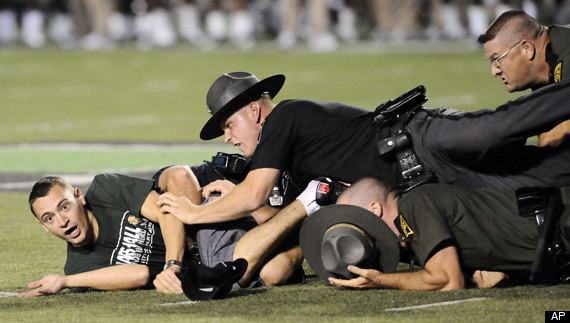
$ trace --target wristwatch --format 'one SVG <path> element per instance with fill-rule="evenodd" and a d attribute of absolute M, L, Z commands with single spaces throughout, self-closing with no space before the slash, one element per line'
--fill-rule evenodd
<path fill-rule="evenodd" d="M 182 268 L 182 263 L 180 261 L 176 260 L 168 260 L 165 264 L 163 268 L 163 271 L 167 269 L 169 267 L 173 265 L 176 265 Z"/>

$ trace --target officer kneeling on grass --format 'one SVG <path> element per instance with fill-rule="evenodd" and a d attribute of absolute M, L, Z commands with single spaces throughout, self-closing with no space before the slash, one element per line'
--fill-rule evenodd
<path fill-rule="evenodd" d="M 479 287 L 493 287 L 510 276 L 519 283 L 532 282 L 568 282 L 570 275 L 570 209 L 563 207 L 570 200 L 570 188 L 520 189 L 515 192 L 484 189 L 474 189 L 438 184 L 426 184 L 401 195 L 387 184 L 374 178 L 364 178 L 346 189 L 339 197 L 336 205 L 324 206 L 308 217 L 301 230 L 300 242 L 303 253 L 308 263 L 321 278 L 337 286 L 357 288 L 390 288 L 408 290 L 447 290 L 460 289 L 466 286 L 465 275 L 471 275 Z M 410 252 L 421 270 L 396 273 L 399 260 L 409 257 Z"/>

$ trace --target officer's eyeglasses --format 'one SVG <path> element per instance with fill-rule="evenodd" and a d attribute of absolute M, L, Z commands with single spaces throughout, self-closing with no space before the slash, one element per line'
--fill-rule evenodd
<path fill-rule="evenodd" d="M 501 60 L 503 60 L 507 54 L 511 52 L 514 48 L 522 42 L 522 40 L 515 44 L 508 50 L 492 61 L 490 62 L 492 66 L 499 68 L 499 67 Z"/>

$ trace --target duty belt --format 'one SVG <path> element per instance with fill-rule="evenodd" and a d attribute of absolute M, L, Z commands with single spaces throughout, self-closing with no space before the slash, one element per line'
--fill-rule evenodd
<path fill-rule="evenodd" d="M 415 113 L 427 100 L 425 93 L 425 87 L 421 85 L 393 100 L 388 101 L 377 107 L 374 113 L 374 124 L 379 127 L 379 139 L 376 148 L 379 155 L 383 158 L 389 160 L 397 160 L 399 172 L 398 181 L 398 187 L 401 191 L 406 192 L 419 185 L 430 182 L 435 182 L 435 176 L 431 173 L 426 171 L 416 155 L 411 141 L 405 131 L 405 125 L 408 121 Z"/>
<path fill-rule="evenodd" d="M 560 231 L 558 224 L 561 215 L 564 209 L 560 189 L 552 187 L 548 188 L 521 188 L 516 191 L 517 204 L 520 216 L 533 217 L 537 224 L 539 231 L 539 236 L 537 248 L 533 262 L 531 267 L 529 281 L 535 282 L 544 274 L 549 271 L 555 275 L 563 282 L 570 282 L 570 255 L 563 244 Z"/>

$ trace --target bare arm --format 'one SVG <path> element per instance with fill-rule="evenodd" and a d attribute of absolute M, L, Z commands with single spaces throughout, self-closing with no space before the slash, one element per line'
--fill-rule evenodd
<path fill-rule="evenodd" d="M 279 170 L 270 168 L 251 170 L 243 182 L 239 184 L 227 194 L 214 202 L 199 206 L 192 203 L 185 197 L 179 197 L 169 193 L 161 195 L 158 202 L 162 212 L 172 214 L 181 221 L 187 224 L 210 223 L 225 222 L 241 218 L 251 213 L 264 205 L 279 174 Z"/>
<path fill-rule="evenodd" d="M 442 291 L 460 289 L 464 288 L 464 279 L 462 274 L 456 249 L 453 245 L 439 251 L 427 261 L 424 269 L 412 272 L 388 274 L 385 274 L 373 269 L 362 269 L 355 266 L 349 266 L 348 270 L 360 276 L 350 280 L 346 280 L 329 278 L 330 283 L 341 287 L 364 288 L 388 288 L 406 290 L 437 290 Z"/>
<path fill-rule="evenodd" d="M 549 146 L 556 147 L 563 143 L 570 134 L 570 120 L 568 120 L 558 125 L 551 130 L 540 135 L 537 146 L 544 147 Z"/>
<path fill-rule="evenodd" d="M 149 278 L 149 274 L 148 267 L 144 265 L 134 264 L 117 265 L 77 274 L 66 276 L 54 274 L 46 276 L 38 281 L 31 282 L 27 287 L 34 290 L 18 294 L 18 297 L 29 297 L 55 294 L 66 288 L 85 287 L 101 290 L 106 290 L 110 291 L 136 289 L 147 285 Z"/>
<path fill-rule="evenodd" d="M 166 248 L 166 260 L 175 260 L 182 261 L 184 250 L 185 237 L 184 224 L 170 214 L 161 212 L 157 204 L 160 195 L 157 192 L 151 191 L 142 206 L 141 211 L 141 215 L 152 221 L 157 222 L 160 224 L 161 229 Z"/>
<path fill-rule="evenodd" d="M 165 260 L 176 260 L 182 262 L 184 253 L 185 239 L 185 233 L 184 224 L 170 214 L 163 214 L 160 210 L 157 204 L 159 196 L 155 191 L 150 192 L 141 209 L 141 214 L 150 220 L 159 223 L 160 225 L 166 249 Z M 180 281 L 176 274 L 182 270 L 178 265 L 172 265 L 158 275 L 153 282 L 154 285 L 159 292 L 170 294 L 181 294 L 183 293 Z"/>
<path fill-rule="evenodd" d="M 252 216 L 258 224 L 261 224 L 266 222 L 272 218 L 278 213 L 279 209 L 274 208 L 268 205 L 264 205 L 251 213 Z"/>
<path fill-rule="evenodd" d="M 212 182 L 205 186 L 202 190 L 202 194 L 204 198 L 208 198 L 211 194 L 215 192 L 219 192 L 223 196 L 230 192 L 236 185 L 228 180 L 217 180 Z M 251 214 L 258 224 L 264 223 L 275 215 L 279 210 L 268 205 L 265 205 L 252 212 Z"/>

